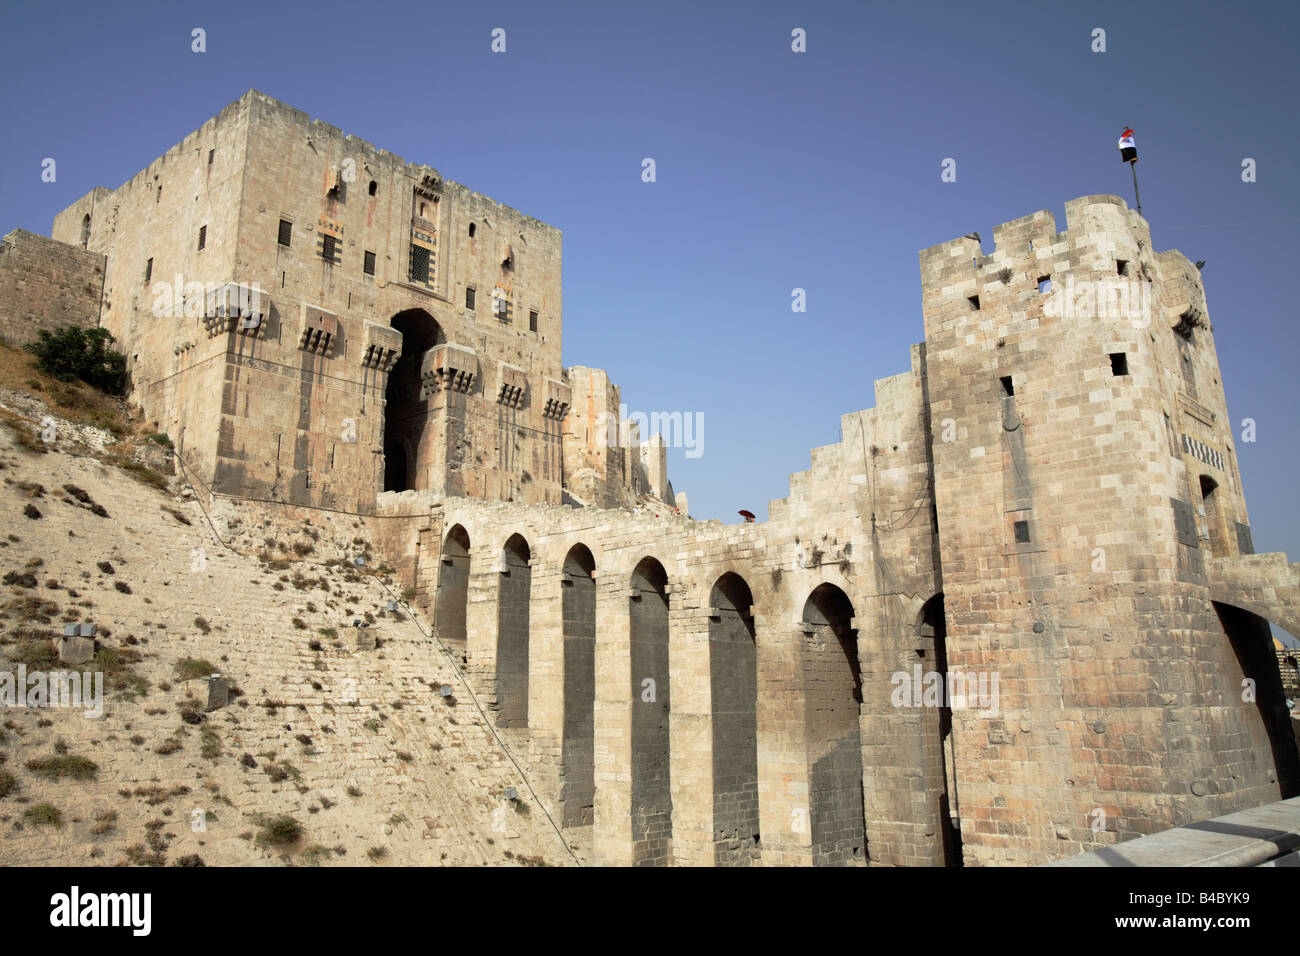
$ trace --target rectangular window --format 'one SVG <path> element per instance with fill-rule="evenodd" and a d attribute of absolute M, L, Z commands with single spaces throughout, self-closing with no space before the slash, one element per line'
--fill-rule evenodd
<path fill-rule="evenodd" d="M 198 243 L 197 247 L 200 251 L 204 249 L 206 244 L 206 226 L 202 226 L 199 231 L 198 238 Z"/>
<path fill-rule="evenodd" d="M 1001 390 L 1003 397 L 1009 397 L 1014 396 L 1014 386 L 1011 376 L 1000 377 Z"/>
<path fill-rule="evenodd" d="M 978 295 L 967 297 L 973 311 L 977 311 L 980 310 L 980 300 Z"/>
<path fill-rule="evenodd" d="M 207 163 L 210 167 L 213 164 L 215 149 L 210 149 L 208 153 Z"/>
<path fill-rule="evenodd" d="M 375 275 L 376 253 L 369 251 L 364 252 L 363 270 L 366 275 Z"/>
<path fill-rule="evenodd" d="M 292 224 L 288 221 L 282 219 L 279 221 L 278 240 L 278 244 L 287 247 L 291 246 Z"/>
<path fill-rule="evenodd" d="M 333 262 L 336 258 L 337 239 L 333 236 L 326 235 L 322 237 L 322 257 Z"/>
<path fill-rule="evenodd" d="M 1113 376 L 1127 376 L 1129 373 L 1126 353 L 1112 353 L 1109 355 L 1112 371 Z"/>
<path fill-rule="evenodd" d="M 1027 521 L 1016 521 L 1014 524 L 1014 539 L 1016 543 L 1030 543 L 1029 525 Z"/>
<path fill-rule="evenodd" d="M 467 287 L 465 291 L 465 308 L 469 310 L 475 310 L 475 289 L 471 287 Z"/>
<path fill-rule="evenodd" d="M 539 316 L 537 311 L 533 310 L 530 310 L 529 315 L 529 328 L 531 332 L 538 332 L 538 320 Z"/>
<path fill-rule="evenodd" d="M 509 321 L 509 314 L 508 303 L 506 299 L 503 295 L 494 295 L 493 302 L 493 312 L 495 317 L 501 321 Z"/>
<path fill-rule="evenodd" d="M 144 280 L 146 283 L 151 280 L 154 258 L 148 258 L 146 265 Z"/>
<path fill-rule="evenodd" d="M 1037 279 L 1038 292 L 1041 294 L 1046 294 L 1051 292 L 1051 281 L 1050 277 L 1044 276 Z"/>
<path fill-rule="evenodd" d="M 1129 274 L 1129 264 L 1127 260 L 1116 260 L 1117 275 L 1127 277 Z"/>
<path fill-rule="evenodd" d="M 429 282 L 430 264 L 429 249 L 412 244 L 411 248 L 410 263 L 410 281 L 426 284 Z"/>

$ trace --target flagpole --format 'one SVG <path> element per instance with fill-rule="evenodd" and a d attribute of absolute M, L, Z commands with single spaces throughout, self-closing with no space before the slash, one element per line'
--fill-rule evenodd
<path fill-rule="evenodd" d="M 1130 162 L 1130 165 L 1133 178 L 1133 183 L 1135 192 L 1136 208 L 1139 215 L 1141 215 L 1141 208 L 1140 197 L 1136 175 L 1136 158 Z"/>

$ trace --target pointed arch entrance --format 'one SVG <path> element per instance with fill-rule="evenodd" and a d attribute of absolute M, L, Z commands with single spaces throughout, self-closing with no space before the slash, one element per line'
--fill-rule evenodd
<path fill-rule="evenodd" d="M 445 336 L 435 319 L 423 309 L 410 309 L 395 314 L 390 322 L 391 327 L 402 333 L 402 349 L 400 357 L 389 372 L 385 395 L 383 442 L 384 458 L 384 491 L 422 490 L 428 486 L 427 468 L 429 455 L 426 431 L 429 414 L 428 402 L 424 398 L 420 375 L 424 357 L 430 348 L 445 341 Z"/>

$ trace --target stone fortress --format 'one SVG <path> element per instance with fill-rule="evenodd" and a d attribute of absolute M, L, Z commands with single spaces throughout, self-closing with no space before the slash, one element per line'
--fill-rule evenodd
<path fill-rule="evenodd" d="M 186 476 L 209 501 L 237 498 L 292 517 L 320 511 L 359 513 L 444 643 L 454 649 L 558 821 L 607 864 L 768 865 L 983 865 L 1040 863 L 1300 793 L 1300 767 L 1266 619 L 1300 634 L 1300 568 L 1281 555 L 1255 555 L 1200 272 L 1180 252 L 1152 250 L 1148 224 L 1113 195 L 1068 201 L 1065 231 L 1044 211 L 995 227 L 991 254 L 971 235 L 920 252 L 925 342 L 912 347 L 908 371 L 876 383 L 874 407 L 842 416 L 842 442 L 817 449 L 763 523 L 694 522 L 667 480 L 663 444 L 617 418 L 621 396 L 604 371 L 561 365 L 561 243 L 559 231 L 251 90 L 118 190 L 96 188 L 55 217 L 53 239 L 11 232 L 0 256 L 0 308 L 10 340 L 66 321 L 108 328 L 128 357 L 135 403 L 173 439 Z"/>

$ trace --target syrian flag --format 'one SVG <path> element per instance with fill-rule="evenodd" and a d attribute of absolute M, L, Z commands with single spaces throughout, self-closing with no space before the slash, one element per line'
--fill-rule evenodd
<path fill-rule="evenodd" d="M 1130 128 L 1126 127 L 1123 131 L 1118 144 L 1121 154 L 1122 161 L 1131 163 L 1137 161 L 1137 155 L 1134 138 L 1134 131 Z"/>

